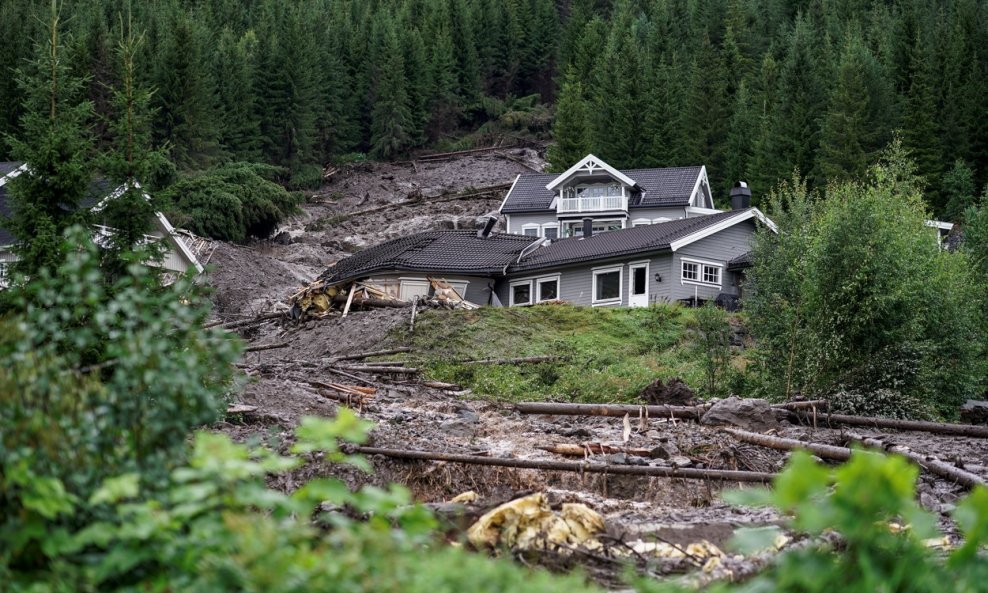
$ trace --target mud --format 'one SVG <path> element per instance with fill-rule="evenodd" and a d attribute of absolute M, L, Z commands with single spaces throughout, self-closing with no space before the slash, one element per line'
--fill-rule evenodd
<path fill-rule="evenodd" d="M 362 247 L 405 233 L 429 229 L 473 226 L 477 217 L 498 209 L 499 198 L 430 203 L 428 198 L 511 181 L 530 169 L 500 154 L 484 154 L 447 162 L 422 164 L 363 164 L 341 169 L 282 230 L 290 234 L 291 243 L 259 242 L 246 246 L 219 245 L 206 278 L 214 290 L 217 318 L 234 319 L 279 309 L 288 296 L 337 260 Z M 554 472 L 374 458 L 372 475 L 312 458 L 303 468 L 270 479 L 271 486 L 290 492 L 314 477 L 334 475 L 352 485 L 402 483 L 422 502 L 444 502 L 467 490 L 477 491 L 483 505 L 504 501 L 534 491 L 546 491 L 552 503 L 583 502 L 604 515 L 614 541 L 651 537 L 679 545 L 705 540 L 722 547 L 738 527 L 775 524 L 782 519 L 771 510 L 730 507 L 718 498 L 720 490 L 739 486 L 692 480 Z M 289 343 L 289 347 L 246 354 L 241 365 L 249 375 L 235 401 L 258 407 L 251 417 L 232 417 L 214 427 L 241 441 L 260 441 L 286 453 L 291 446 L 293 429 L 304 415 L 332 416 L 341 404 L 323 396 L 309 381 L 355 383 L 321 368 L 322 360 L 346 352 L 372 351 L 394 346 L 396 330 L 408 324 L 409 310 L 381 309 L 290 325 L 272 321 L 242 332 L 251 344 Z M 442 391 L 407 382 L 377 380 L 379 393 L 356 411 L 374 424 L 370 446 L 537 459 L 559 459 L 536 447 L 556 443 L 598 442 L 622 446 L 624 429 L 622 419 L 519 415 L 510 405 L 478 399 L 471 394 Z M 634 417 L 627 447 L 663 448 L 665 460 L 635 461 L 668 465 L 673 457 L 696 468 L 778 471 L 789 454 L 737 442 L 714 427 L 663 419 L 643 423 Z M 952 461 L 962 461 L 970 471 L 988 479 L 988 440 L 900 432 L 890 438 L 896 443 Z M 939 515 L 941 525 L 955 540 L 958 532 L 948 517 L 962 489 L 924 475 L 920 485 L 921 502 Z M 582 568 L 603 585 L 618 589 L 625 566 L 604 558 L 539 559 L 558 571 Z M 846 432 L 821 426 L 814 428 L 783 423 L 778 430 L 780 436 L 843 445 Z M 734 576 L 752 573 L 772 558 L 725 559 Z M 338 221 L 346 213 L 407 200 L 409 195 L 421 195 L 422 202 Z M 521 149 L 507 154 L 536 168 L 542 164 L 534 150 Z M 662 571 L 679 572 L 697 567 L 668 565 Z M 883 433 L 857 430 L 873 437 Z"/>

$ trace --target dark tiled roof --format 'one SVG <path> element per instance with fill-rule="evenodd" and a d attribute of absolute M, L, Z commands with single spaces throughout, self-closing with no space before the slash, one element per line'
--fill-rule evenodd
<path fill-rule="evenodd" d="M 523 249 L 533 243 L 533 237 L 498 233 L 492 233 L 488 238 L 479 238 L 475 230 L 456 231 L 431 231 L 405 236 L 369 248 L 340 261 L 321 275 L 319 279 L 332 283 L 356 279 L 379 271 L 392 270 L 489 275 L 501 273 L 507 265 L 516 260 Z"/>
<path fill-rule="evenodd" d="M 687 205 L 702 168 L 698 165 L 689 167 L 622 170 L 621 172 L 635 181 L 642 188 L 643 193 L 632 198 L 629 207 L 682 206 Z M 555 194 L 544 187 L 558 176 L 557 174 L 523 174 L 517 179 L 504 204 L 501 212 L 508 213 L 545 210 L 549 209 Z"/>
<path fill-rule="evenodd" d="M 671 221 L 658 224 L 641 226 L 599 234 L 586 239 L 579 237 L 560 240 L 537 250 L 523 258 L 520 263 L 511 266 L 510 271 L 520 271 L 562 266 L 638 253 L 644 253 L 668 250 L 672 242 L 738 215 L 744 211 L 729 211 L 710 215 Z"/>
<path fill-rule="evenodd" d="M 753 253 L 749 251 L 730 260 L 727 265 L 728 270 L 738 270 L 750 267 L 753 265 Z"/>

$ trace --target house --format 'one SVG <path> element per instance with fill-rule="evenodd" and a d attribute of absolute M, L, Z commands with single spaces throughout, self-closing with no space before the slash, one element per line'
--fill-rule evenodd
<path fill-rule="evenodd" d="M 404 300 L 429 295 L 431 278 L 446 280 L 463 298 L 477 304 L 520 306 L 558 300 L 588 306 L 646 306 L 654 302 L 724 300 L 735 300 L 742 294 L 741 279 L 750 259 L 751 242 L 758 225 L 776 228 L 757 208 L 743 207 L 733 210 L 596 233 L 594 220 L 587 218 L 575 236 L 552 241 L 540 236 L 492 232 L 496 219 L 491 219 L 482 231 L 432 231 L 412 234 L 367 249 L 341 261 L 322 274 L 313 286 L 328 289 L 358 281 L 375 286 L 394 298 Z"/>
<path fill-rule="evenodd" d="M 599 233 L 718 213 L 714 206 L 705 166 L 625 170 L 617 170 L 591 153 L 562 174 L 524 174 L 517 177 L 501 205 L 500 212 L 505 218 L 507 232 L 551 239 L 575 237 L 583 234 L 584 219 L 592 219 L 592 231 Z"/>
<path fill-rule="evenodd" d="M 166 247 L 160 265 L 165 271 L 174 273 L 203 272 L 203 267 L 197 254 L 189 245 L 188 240 L 191 236 L 173 227 L 163 213 L 155 212 L 151 229 L 147 236 L 148 241 L 162 241 Z M 18 239 L 8 230 L 3 227 L 3 219 L 9 217 L 12 212 L 8 202 L 7 183 L 27 170 L 27 165 L 14 162 L 0 162 L 0 290 L 6 286 L 6 272 L 10 264 L 17 260 L 13 249 Z M 89 197 L 83 201 L 83 206 L 98 214 L 108 201 L 120 196 L 128 187 L 122 186 L 109 191 L 109 186 L 100 180 L 92 185 Z M 97 241 L 113 233 L 113 229 L 100 225 L 94 225 L 94 235 Z M 144 197 L 149 200 L 149 196 L 145 192 Z"/>

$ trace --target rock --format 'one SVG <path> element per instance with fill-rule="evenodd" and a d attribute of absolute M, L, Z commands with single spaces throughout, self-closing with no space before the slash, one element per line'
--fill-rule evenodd
<path fill-rule="evenodd" d="M 462 419 L 456 419 L 447 421 L 440 425 L 439 430 L 450 436 L 458 437 L 471 438 L 475 435 L 475 428 Z"/>
<path fill-rule="evenodd" d="M 642 457 L 632 455 L 627 458 L 627 464 L 632 465 L 645 466 L 649 465 L 649 461 Z"/>
<path fill-rule="evenodd" d="M 972 424 L 983 424 L 988 425 L 988 401 L 968 400 L 961 408 L 960 413 L 962 421 Z"/>
<path fill-rule="evenodd" d="M 661 378 L 656 380 L 645 388 L 640 394 L 641 399 L 648 405 L 693 405 L 695 398 L 694 392 L 679 378 L 671 378 L 667 384 L 663 384 Z"/>
<path fill-rule="evenodd" d="M 283 245 L 289 245 L 293 243 L 293 239 L 290 233 L 286 231 L 282 231 L 273 237 L 272 241 L 278 244 Z"/>
<path fill-rule="evenodd" d="M 619 465 L 623 465 L 628 463 L 628 456 L 624 453 L 613 453 L 615 454 L 610 454 L 603 457 L 603 460 L 609 464 Z"/>
<path fill-rule="evenodd" d="M 731 425 L 757 432 L 762 432 L 779 427 L 774 411 L 766 401 L 761 399 L 744 399 L 732 396 L 726 399 L 716 402 L 702 417 L 700 423 L 704 425 Z"/>
<path fill-rule="evenodd" d="M 668 460 L 674 467 L 679 468 L 684 468 L 689 467 L 694 464 L 689 458 L 681 456 L 675 456 Z"/>
<path fill-rule="evenodd" d="M 591 435 L 590 431 L 585 428 L 567 428 L 557 432 L 561 435 L 566 437 L 585 438 L 589 438 Z"/>
<path fill-rule="evenodd" d="M 650 450 L 652 458 L 668 460 L 680 455 L 681 453 L 677 446 L 673 443 L 669 442 L 664 442 Z"/>
<path fill-rule="evenodd" d="M 480 418 L 478 414 L 472 410 L 468 408 L 459 409 L 457 413 L 460 419 L 471 424 L 475 424 L 480 422 Z"/>

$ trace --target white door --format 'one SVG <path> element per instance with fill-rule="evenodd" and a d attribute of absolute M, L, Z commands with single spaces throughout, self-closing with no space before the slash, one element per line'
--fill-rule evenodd
<path fill-rule="evenodd" d="M 648 284 L 648 276 L 649 264 L 647 262 L 639 264 L 633 264 L 629 266 L 629 299 L 628 304 L 632 307 L 641 307 L 648 306 L 649 302 Z"/>

